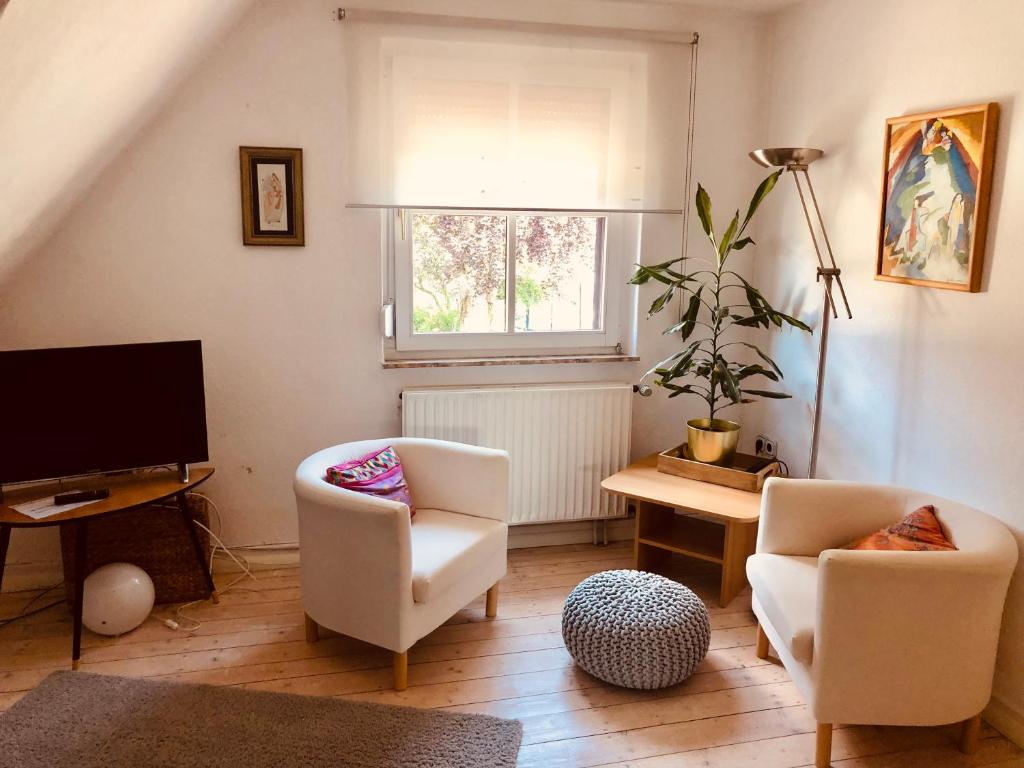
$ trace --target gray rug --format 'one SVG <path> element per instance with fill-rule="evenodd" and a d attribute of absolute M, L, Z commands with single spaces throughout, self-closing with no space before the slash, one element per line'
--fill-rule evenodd
<path fill-rule="evenodd" d="M 506 768 L 514 767 L 523 732 L 520 722 L 491 717 L 232 688 L 171 683 L 70 672 L 55 672 L 0 717 L 0 763 L 6 768 L 190 768 L 194 766 L 264 768 Z"/>

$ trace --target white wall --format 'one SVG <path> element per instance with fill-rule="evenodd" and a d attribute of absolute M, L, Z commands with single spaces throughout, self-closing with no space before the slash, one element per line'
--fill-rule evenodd
<path fill-rule="evenodd" d="M 204 341 L 211 457 L 218 470 L 208 487 L 224 511 L 226 540 L 237 545 L 296 541 L 291 478 L 298 461 L 318 448 L 344 441 L 399 432 L 398 394 L 404 386 L 545 381 L 634 380 L 673 344 L 659 335 L 665 318 L 641 324 L 641 364 L 554 365 L 384 371 L 380 366 L 378 218 L 374 213 L 346 211 L 346 102 L 341 30 L 330 18 L 336 2 L 268 0 L 255 4 L 201 67 L 96 182 L 60 228 L 2 285 L 4 308 L 0 321 L 0 349 L 199 337 Z M 390 2 L 391 7 L 442 12 L 516 13 L 521 18 L 698 30 L 702 33 L 696 174 L 722 199 L 744 200 L 759 174 L 739 150 L 751 145 L 757 101 L 762 21 L 750 15 L 616 2 L 436 2 Z M 304 148 L 306 244 L 305 248 L 242 247 L 237 150 L 241 144 Z M 667 402 L 660 390 L 652 399 L 635 399 L 633 456 L 681 443 L 685 419 L 699 413 L 699 403 Z M 56 557 L 52 534 L 17 531 L 10 558 L 28 569 Z M 645 261 L 661 261 L 678 252 L 678 222 L 660 220 L 646 230 Z"/>
<path fill-rule="evenodd" d="M 808 146 L 824 148 L 828 156 L 811 169 L 855 316 L 833 322 L 818 476 L 909 485 L 972 503 L 1007 522 L 1024 543 L 1024 505 L 1020 492 L 1020 452 L 1024 442 L 1024 400 L 1019 392 L 1024 365 L 1024 307 L 1019 286 L 1024 279 L 1024 224 L 1018 212 L 1024 207 L 1024 179 L 1019 173 L 1024 126 L 1017 111 L 1024 82 L 1024 53 L 1018 34 L 1024 27 L 1024 5 L 1017 0 L 989 0 L 966 7 L 956 0 L 909 0 L 905 2 L 818 0 L 793 7 L 773 20 L 769 119 L 758 135 L 760 146 Z M 884 120 L 893 115 L 995 100 L 1002 107 L 983 288 L 977 295 L 873 281 L 880 199 Z M 813 256 L 791 181 L 765 204 L 761 226 L 774 222 L 764 238 L 755 276 L 771 295 L 801 307 L 806 320 L 815 319 L 821 299 L 814 282 Z M 781 439 L 782 454 L 799 473 L 805 471 L 817 341 L 785 334 L 773 345 L 796 399 L 760 408 L 761 426 Z M 1016 709 L 1024 729 L 1024 578 L 1019 567 L 1007 606 L 996 687 L 998 700 Z"/>

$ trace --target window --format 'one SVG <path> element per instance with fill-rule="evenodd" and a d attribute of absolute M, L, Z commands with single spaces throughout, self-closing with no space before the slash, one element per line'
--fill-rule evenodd
<path fill-rule="evenodd" d="M 624 341 L 618 319 L 625 315 L 620 305 L 628 292 L 621 239 L 624 226 L 611 214 L 570 214 L 521 212 L 404 210 L 391 232 L 397 351 L 504 351 L 525 354 L 553 351 L 608 352 Z"/>
<path fill-rule="evenodd" d="M 578 356 L 635 350 L 636 290 L 627 286 L 631 265 L 639 260 L 641 223 L 648 215 L 681 213 L 688 143 L 679 139 L 690 114 L 689 89 L 679 87 L 691 73 L 692 36 L 656 31 L 649 40 L 563 25 L 511 29 L 479 19 L 452 24 L 437 17 L 352 10 L 344 25 L 349 104 L 348 207 L 383 212 L 385 353 L 390 360 L 570 354 Z M 650 230 L 650 249 L 677 251 L 660 224 Z"/>

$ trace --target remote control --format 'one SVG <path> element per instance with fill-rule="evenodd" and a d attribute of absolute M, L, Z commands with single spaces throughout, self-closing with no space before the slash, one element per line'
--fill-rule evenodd
<path fill-rule="evenodd" d="M 103 489 L 74 491 L 54 496 L 54 505 L 63 505 L 88 501 L 93 501 L 108 498 L 110 494 L 108 489 Z"/>

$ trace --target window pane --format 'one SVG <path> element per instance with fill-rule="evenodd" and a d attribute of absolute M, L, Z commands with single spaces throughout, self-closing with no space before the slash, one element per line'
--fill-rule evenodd
<path fill-rule="evenodd" d="M 413 272 L 413 330 L 415 334 L 506 332 L 506 301 L 507 221 L 506 216 L 427 214 L 413 214 L 412 268 Z"/>
<path fill-rule="evenodd" d="M 603 259 L 603 219 L 599 217 L 567 216 L 521 216 L 516 218 L 515 331 L 556 331 L 601 330 L 601 292 Z"/>

